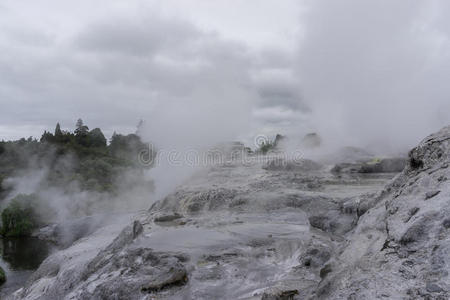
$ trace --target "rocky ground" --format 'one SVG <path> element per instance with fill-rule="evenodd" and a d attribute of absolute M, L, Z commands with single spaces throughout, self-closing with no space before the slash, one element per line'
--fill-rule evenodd
<path fill-rule="evenodd" d="M 340 165 L 308 161 L 285 161 L 280 158 L 266 162 L 231 163 L 212 167 L 194 177 L 168 196 L 133 218 L 120 218 L 78 240 L 71 246 L 48 257 L 25 286 L 8 298 L 13 299 L 448 299 L 450 295 L 450 186 L 447 181 L 450 174 L 450 126 L 428 137 L 409 153 L 408 159 L 375 160 L 369 155 L 361 161 L 347 157 Z M 396 172 L 405 166 L 404 170 L 396 176 Z"/>
<path fill-rule="evenodd" d="M 319 285 L 315 295 L 320 298 L 341 299 L 375 299 L 379 298 L 396 299 L 450 299 L 450 185 L 448 179 L 450 175 L 450 127 L 447 127 L 425 139 L 415 148 L 410 151 L 407 165 L 403 172 L 385 187 L 379 197 L 375 198 L 372 208 L 361 216 L 355 229 L 349 234 L 331 265 L 332 271 Z"/>

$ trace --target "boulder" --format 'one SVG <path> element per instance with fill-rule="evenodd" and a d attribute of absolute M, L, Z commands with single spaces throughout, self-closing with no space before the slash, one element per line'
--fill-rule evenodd
<path fill-rule="evenodd" d="M 157 292 L 170 287 L 186 284 L 187 280 L 187 272 L 184 266 L 177 257 L 168 253 L 156 252 L 149 248 L 143 247 L 128 247 L 121 251 L 111 253 L 111 255 L 102 255 L 102 258 L 94 265 L 89 268 L 90 275 L 86 279 L 86 287 L 81 289 L 79 295 L 80 299 L 142 299 L 146 293 Z"/>

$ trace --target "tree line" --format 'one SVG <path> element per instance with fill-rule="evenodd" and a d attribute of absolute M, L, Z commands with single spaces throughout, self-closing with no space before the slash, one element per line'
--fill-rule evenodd
<path fill-rule="evenodd" d="M 144 169 L 150 166 L 139 163 L 139 153 L 144 149 L 152 149 L 135 133 L 125 135 L 114 133 L 108 143 L 101 129 L 97 128 L 91 129 L 79 118 L 73 131 L 62 130 L 60 124 L 56 124 L 54 132 L 45 131 L 39 139 L 25 138 L 13 141 L 0 141 L 0 205 L 3 209 L 1 234 L 11 236 L 26 235 L 38 225 L 39 216 L 36 216 L 36 203 L 46 203 L 38 199 L 39 189 L 45 190 L 51 187 L 57 187 L 67 193 L 72 193 L 82 191 L 109 194 L 113 197 L 117 192 L 123 175 L 131 171 L 135 173 L 142 173 Z M 46 170 L 36 194 L 26 195 L 17 195 L 14 199 L 10 199 L 14 188 L 8 179 L 30 174 L 33 170 Z M 4 199 L 9 199 L 9 205 L 5 208 Z"/>

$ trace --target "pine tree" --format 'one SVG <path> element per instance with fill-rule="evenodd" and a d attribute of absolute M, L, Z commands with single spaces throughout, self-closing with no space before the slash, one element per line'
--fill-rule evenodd
<path fill-rule="evenodd" d="M 62 135 L 62 133 L 59 122 L 56 124 L 55 132 L 54 133 L 55 137 L 61 137 Z"/>

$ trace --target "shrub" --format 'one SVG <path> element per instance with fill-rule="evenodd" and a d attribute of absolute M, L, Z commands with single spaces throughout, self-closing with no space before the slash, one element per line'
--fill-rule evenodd
<path fill-rule="evenodd" d="M 30 235 L 33 229 L 37 227 L 37 220 L 34 207 L 37 197 L 34 195 L 28 195 L 20 194 L 12 200 L 8 206 L 4 209 L 1 215 L 2 217 L 2 222 L 1 235 L 10 237 L 17 236 L 25 236 Z"/>

